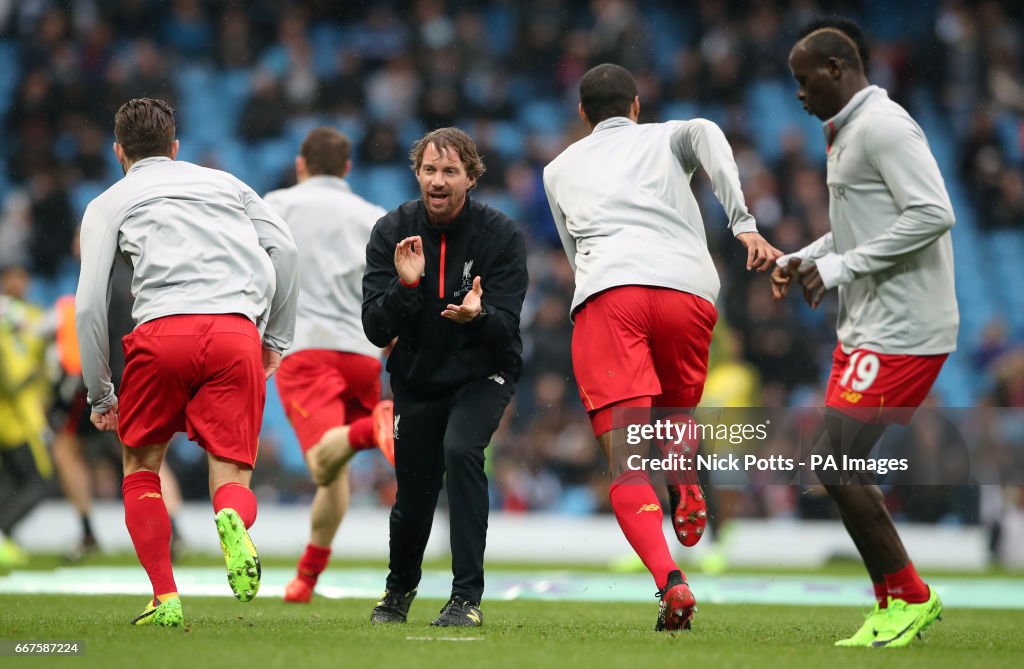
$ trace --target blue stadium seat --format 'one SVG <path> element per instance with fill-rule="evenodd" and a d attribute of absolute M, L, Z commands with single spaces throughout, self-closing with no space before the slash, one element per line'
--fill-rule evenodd
<path fill-rule="evenodd" d="M 644 17 L 652 48 L 652 56 L 654 60 L 655 69 L 663 75 L 668 77 L 674 72 L 677 53 L 684 45 L 693 41 L 696 36 L 697 21 L 692 20 L 692 12 L 685 12 L 690 15 L 684 19 L 679 15 L 686 11 L 680 8 L 670 12 L 666 7 L 645 7 Z"/>
<path fill-rule="evenodd" d="M 712 103 L 706 103 L 700 105 L 697 110 L 697 117 L 709 120 L 724 128 L 726 125 L 728 115 L 724 105 Z"/>
<path fill-rule="evenodd" d="M 418 119 L 408 119 L 401 124 L 397 129 L 397 134 L 400 147 L 411 147 L 413 143 L 419 139 L 426 133 L 427 129 Z"/>
<path fill-rule="evenodd" d="M 695 102 L 685 101 L 674 101 L 672 102 L 667 102 L 661 106 L 659 117 L 659 121 L 682 120 L 688 120 L 700 117 L 699 107 Z"/>
<path fill-rule="evenodd" d="M 1024 299 L 1021 295 L 1020 287 L 1024 285 L 1024 268 L 1020 263 L 1020 246 L 1021 232 L 1014 230 L 995 230 L 986 235 L 988 263 L 984 266 L 992 268 L 992 291 L 998 298 L 1003 307 L 1003 314 L 1013 330 L 1024 331 Z"/>
<path fill-rule="evenodd" d="M 346 178 L 346 180 L 353 192 L 365 198 L 368 179 L 367 174 L 367 169 L 362 168 L 359 164 L 355 164 L 352 170 Z"/>
<path fill-rule="evenodd" d="M 234 130 L 250 95 L 252 86 L 252 72 L 248 70 L 227 70 L 218 74 L 214 81 L 215 86 L 223 104 L 223 108 L 230 116 L 229 121 Z"/>
<path fill-rule="evenodd" d="M 20 78 L 20 70 L 16 46 L 11 40 L 0 40 L 0 122 L 2 122 L 13 102 L 13 97 Z"/>
<path fill-rule="evenodd" d="M 501 153 L 503 157 L 510 158 L 519 158 L 524 155 L 525 145 L 523 134 L 520 129 L 516 124 L 505 121 L 498 121 L 493 124 L 493 141 L 494 145 Z"/>
<path fill-rule="evenodd" d="M 418 194 L 415 178 L 404 164 L 394 166 L 376 166 L 361 170 L 360 187 L 357 192 L 367 199 L 389 210 L 410 199 L 415 198 Z"/>
<path fill-rule="evenodd" d="M 217 72 L 203 68 L 186 75 L 190 86 L 181 88 L 181 101 L 182 130 L 192 141 L 204 144 L 215 144 L 235 135 L 241 114 L 249 95 L 251 76 L 250 72 L 234 70 Z"/>
<path fill-rule="evenodd" d="M 915 0 L 914 2 L 898 3 L 898 11 L 894 11 L 895 6 L 887 3 L 859 3 L 865 13 L 860 17 L 855 15 L 851 18 L 860 18 L 864 31 L 875 41 L 904 41 L 928 39 L 932 37 L 939 0 Z"/>
<path fill-rule="evenodd" d="M 975 399 L 982 391 L 980 379 L 977 374 L 973 374 L 966 357 L 970 354 L 968 350 L 962 350 L 957 354 L 951 355 L 945 364 L 935 384 L 935 389 L 940 396 L 942 405 L 949 407 L 968 407 L 976 404 Z"/>
<path fill-rule="evenodd" d="M 474 196 L 479 201 L 487 204 L 501 211 L 514 220 L 518 222 L 522 218 L 522 213 L 518 202 L 510 195 L 502 191 L 481 191 L 473 190 Z M 483 177 L 486 179 L 487 175 Z"/>
<path fill-rule="evenodd" d="M 797 127 L 798 122 L 790 108 L 794 108 L 799 112 L 799 107 L 793 95 L 791 85 L 778 80 L 766 80 L 753 83 L 747 89 L 746 101 L 749 118 L 757 120 L 748 125 L 753 141 L 764 158 L 769 161 L 775 161 L 781 154 L 780 138 L 788 131 Z"/>
<path fill-rule="evenodd" d="M 1006 112 L 999 114 L 996 118 L 996 129 L 1003 148 L 1007 155 L 1008 160 L 1019 165 L 1024 158 L 1024 154 L 1022 154 L 1020 136 L 1024 130 L 1023 121 L 1019 116 Z"/>
<path fill-rule="evenodd" d="M 535 132 L 546 135 L 556 135 L 561 134 L 565 126 L 567 119 L 573 118 L 575 110 L 560 102 L 535 99 L 525 103 L 520 107 L 518 120 L 527 132 Z"/>
<path fill-rule="evenodd" d="M 337 71 L 338 55 L 339 47 L 344 44 L 345 32 L 342 26 L 336 24 L 324 22 L 316 22 L 310 27 L 309 38 L 312 48 L 314 69 L 319 77 L 324 78 L 330 77 Z"/>
<path fill-rule="evenodd" d="M 344 133 L 353 143 L 353 151 L 361 142 L 365 133 L 365 126 L 361 118 L 342 116 L 335 116 L 307 115 L 293 117 L 286 123 L 284 137 L 287 141 L 294 145 L 294 149 L 297 153 L 302 143 L 310 131 L 319 127 L 328 127 L 336 129 Z"/>
<path fill-rule="evenodd" d="M 108 185 L 104 183 L 92 181 L 83 181 L 75 185 L 69 194 L 73 213 L 77 221 L 81 219 L 85 210 L 89 203 L 96 197 L 101 194 L 107 189 Z"/>
<path fill-rule="evenodd" d="M 946 398 L 947 404 L 965 406 L 975 404 L 984 390 L 982 377 L 970 369 L 969 352 L 979 343 L 984 327 L 997 317 L 1019 318 L 1012 313 L 1013 288 L 1021 284 L 1021 279 L 1013 274 L 1019 265 L 1013 262 L 1009 268 L 998 266 L 995 256 L 1001 257 L 1007 252 L 1000 248 L 999 235 L 985 235 L 978 230 L 973 209 L 957 174 L 957 148 L 951 129 L 940 113 L 940 106 L 926 90 L 920 89 L 912 96 L 911 111 L 925 133 L 944 178 L 958 223 L 952 230 L 958 298 L 961 319 L 958 346 L 961 353 L 951 357 L 947 365 L 952 370 L 939 376 L 936 387 Z M 958 398 L 955 403 L 949 397 Z"/>
<path fill-rule="evenodd" d="M 255 189 L 250 182 L 254 169 L 249 157 L 249 153 L 245 145 L 233 137 L 225 138 L 215 144 L 209 146 L 205 149 L 214 156 L 221 169 L 232 174 Z M 262 195 L 264 191 L 256 191 Z"/>
<path fill-rule="evenodd" d="M 356 146 L 360 145 L 366 133 L 366 126 L 362 118 L 350 116 L 335 116 L 324 119 L 326 124 L 336 128 L 347 135 L 353 143 L 353 153 Z"/>
<path fill-rule="evenodd" d="M 514 45 L 518 29 L 516 17 L 516 10 L 506 5 L 496 3 L 486 9 L 484 13 L 484 19 L 487 30 L 487 48 L 493 52 L 501 57 L 510 52 Z"/>
<path fill-rule="evenodd" d="M 179 132 L 183 137 L 187 137 L 193 142 L 214 141 L 221 132 L 223 115 L 219 111 L 219 98 L 214 81 L 214 73 L 210 68 L 202 66 L 188 66 L 177 72 L 177 82 L 180 96 L 177 113 Z"/>
<path fill-rule="evenodd" d="M 290 168 L 296 154 L 296 149 L 287 139 L 270 139 L 259 142 L 251 148 L 250 153 L 253 169 L 250 175 L 250 186 L 259 193 L 264 193 L 276 186 L 282 174 Z"/>
<path fill-rule="evenodd" d="M 319 117 L 310 115 L 292 117 L 286 123 L 283 137 L 287 142 L 295 147 L 294 150 L 297 155 L 302 142 L 310 131 L 318 127 L 331 124 Z"/>

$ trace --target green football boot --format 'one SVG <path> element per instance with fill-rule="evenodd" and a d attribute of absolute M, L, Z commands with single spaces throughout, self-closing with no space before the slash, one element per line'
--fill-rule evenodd
<path fill-rule="evenodd" d="M 174 597 L 156 605 L 151 599 L 142 613 L 132 620 L 131 624 L 136 626 L 151 625 L 166 627 L 181 627 L 184 623 L 183 613 L 180 598 Z"/>
<path fill-rule="evenodd" d="M 865 614 L 865 621 L 859 629 L 850 637 L 837 641 L 834 645 L 838 647 L 870 647 L 876 638 L 878 628 L 881 627 L 889 609 L 883 609 L 876 602 L 872 611 Z"/>
<path fill-rule="evenodd" d="M 941 620 L 943 609 L 941 601 L 935 591 L 929 587 L 930 594 L 929 599 L 925 602 L 914 604 L 901 599 L 890 598 L 887 614 L 882 624 L 877 631 L 877 636 L 870 646 L 877 647 L 902 647 L 908 645 L 933 623 L 937 620 Z"/>
<path fill-rule="evenodd" d="M 227 569 L 228 584 L 238 601 L 249 602 L 255 597 L 260 587 L 261 571 L 260 561 L 255 547 L 249 536 L 243 523 L 235 509 L 225 508 L 216 515 L 216 524 Z"/>
<path fill-rule="evenodd" d="M 0 569 L 15 569 L 27 566 L 30 561 L 30 557 L 28 553 L 17 544 L 14 540 L 7 537 L 0 537 Z"/>

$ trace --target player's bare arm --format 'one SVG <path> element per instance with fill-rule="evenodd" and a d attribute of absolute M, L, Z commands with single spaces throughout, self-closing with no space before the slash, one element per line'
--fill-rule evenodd
<path fill-rule="evenodd" d="M 783 255 L 781 251 L 772 246 L 758 232 L 746 232 L 736 235 L 736 239 L 743 243 L 748 251 L 746 266 L 747 271 L 753 269 L 759 272 L 768 271 L 774 264 L 775 260 Z"/>

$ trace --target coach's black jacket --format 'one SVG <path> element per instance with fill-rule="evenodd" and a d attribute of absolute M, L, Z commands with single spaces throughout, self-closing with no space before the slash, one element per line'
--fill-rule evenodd
<path fill-rule="evenodd" d="M 405 203 L 381 218 L 373 229 L 367 248 L 367 259 L 363 282 L 362 322 L 366 336 L 374 344 L 384 348 L 396 335 L 399 340 L 387 363 L 387 371 L 421 392 L 443 390 L 498 373 L 517 381 L 522 367 L 522 344 L 519 327 L 521 310 L 528 282 L 524 241 L 514 222 L 500 211 L 467 197 L 465 206 L 456 219 L 446 226 L 430 225 L 422 199 Z M 416 287 L 402 285 L 394 265 L 395 247 L 404 238 L 416 235 L 422 237 L 425 262 L 424 274 Z M 448 304 L 461 304 L 476 275 L 481 277 L 483 314 L 468 324 L 459 324 L 440 316 Z"/>

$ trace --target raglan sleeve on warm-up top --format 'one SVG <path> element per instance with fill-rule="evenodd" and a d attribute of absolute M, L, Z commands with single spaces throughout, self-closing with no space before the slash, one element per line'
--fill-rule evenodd
<path fill-rule="evenodd" d="M 117 399 L 111 379 L 109 341 L 108 311 L 110 295 L 110 279 L 118 247 L 119 222 L 108 218 L 94 204 L 90 204 L 84 215 L 80 233 L 80 245 L 81 267 L 75 302 L 77 335 L 79 343 L 83 377 L 87 389 L 88 401 L 94 412 L 102 414 L 111 408 Z"/>
<path fill-rule="evenodd" d="M 671 136 L 672 147 L 687 173 L 692 173 L 699 167 L 703 168 L 709 177 L 714 193 L 726 212 L 732 234 L 736 235 L 757 230 L 755 219 L 747 209 L 741 187 L 738 170 L 732 150 L 722 130 L 713 122 L 703 119 L 696 119 L 688 121 L 679 121 Z"/>
<path fill-rule="evenodd" d="M 879 116 L 865 132 L 865 151 L 872 165 L 878 172 L 892 196 L 900 214 L 884 232 L 841 254 L 831 253 L 815 261 L 824 284 L 828 289 L 847 283 L 859 277 L 888 269 L 908 255 L 928 246 L 954 226 L 955 218 L 938 166 L 922 131 L 910 118 L 894 114 Z"/>
<path fill-rule="evenodd" d="M 483 292 L 482 305 L 486 315 L 468 323 L 466 327 L 477 332 L 487 347 L 494 351 L 502 351 L 510 345 L 519 330 L 521 313 L 529 281 L 527 268 L 525 244 L 521 234 L 515 229 L 504 249 L 485 277 L 481 277 L 481 287 Z"/>
<path fill-rule="evenodd" d="M 544 189 L 553 219 L 564 250 L 574 273 L 576 270 L 576 241 L 567 228 L 567 221 L 556 199 L 553 184 L 554 174 L 550 167 L 544 170 L 543 179 Z"/>
<path fill-rule="evenodd" d="M 299 287 L 299 271 L 298 252 L 290 231 L 284 220 L 251 189 L 243 187 L 242 196 L 246 214 L 252 222 L 257 233 L 260 246 L 266 251 L 274 267 L 276 278 L 276 287 L 271 303 L 265 331 L 263 337 L 263 345 L 267 348 L 281 352 L 286 351 L 293 342 Z"/>
<path fill-rule="evenodd" d="M 423 304 L 422 294 L 418 284 L 411 286 L 404 285 L 399 278 L 394 262 L 395 247 L 384 238 L 379 221 L 373 228 L 366 250 L 366 263 L 362 285 L 363 298 L 362 309 L 362 321 L 365 335 L 370 342 L 379 347 L 386 347 L 400 332 L 402 323 L 418 316 Z"/>

